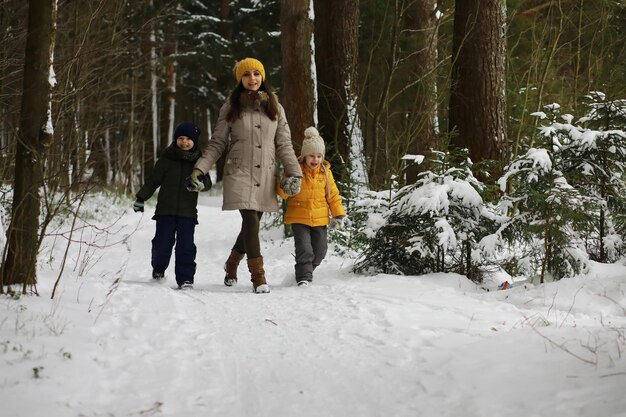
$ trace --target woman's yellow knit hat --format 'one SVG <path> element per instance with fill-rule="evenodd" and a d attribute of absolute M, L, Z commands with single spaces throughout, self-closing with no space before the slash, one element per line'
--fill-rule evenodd
<path fill-rule="evenodd" d="M 242 80 L 243 74 L 247 71 L 258 70 L 260 73 L 264 82 L 265 78 L 265 72 L 263 64 L 258 60 L 254 58 L 244 58 L 235 64 L 234 69 L 234 74 L 238 84 Z"/>

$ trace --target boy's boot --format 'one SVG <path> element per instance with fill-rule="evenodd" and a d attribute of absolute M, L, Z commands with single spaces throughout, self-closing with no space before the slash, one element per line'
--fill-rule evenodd
<path fill-rule="evenodd" d="M 265 278 L 265 273 L 263 263 L 263 257 L 258 257 L 256 258 L 248 259 L 247 261 L 249 270 L 251 274 L 251 280 L 253 284 L 254 290 L 257 293 L 269 293 L 270 291 Z"/>
<path fill-rule="evenodd" d="M 231 286 L 237 284 L 237 271 L 240 261 L 244 258 L 245 254 L 237 252 L 236 250 L 232 249 L 229 257 L 226 262 L 224 266 L 226 273 L 224 280 L 224 284 L 227 286 Z"/>

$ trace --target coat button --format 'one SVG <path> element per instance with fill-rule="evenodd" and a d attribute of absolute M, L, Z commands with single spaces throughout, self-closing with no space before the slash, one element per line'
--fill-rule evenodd
<path fill-rule="evenodd" d="M 255 186 L 260 187 L 260 184 L 256 183 L 258 184 L 255 184 Z"/>
<path fill-rule="evenodd" d="M 257 128 L 261 128 L 261 125 L 259 124 L 254 126 Z"/>

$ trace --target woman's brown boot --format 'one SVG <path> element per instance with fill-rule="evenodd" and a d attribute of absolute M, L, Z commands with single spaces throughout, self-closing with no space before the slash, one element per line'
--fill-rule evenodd
<path fill-rule="evenodd" d="M 227 286 L 231 286 L 237 284 L 237 270 L 240 262 L 246 254 L 240 253 L 233 249 L 230 254 L 226 262 L 224 267 L 226 274 L 224 280 L 224 284 Z"/>
<path fill-rule="evenodd" d="M 248 259 L 247 261 L 249 270 L 251 274 L 251 280 L 253 284 L 254 290 L 257 293 L 269 293 L 270 291 L 265 278 L 265 273 L 263 263 L 263 257 L 258 257 L 256 258 Z"/>

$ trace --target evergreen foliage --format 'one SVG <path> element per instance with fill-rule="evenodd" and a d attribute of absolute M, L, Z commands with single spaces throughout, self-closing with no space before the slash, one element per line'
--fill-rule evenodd
<path fill-rule="evenodd" d="M 430 163 L 433 168 L 420 174 L 416 183 L 404 187 L 391 199 L 388 210 L 382 214 L 383 224 L 373 235 L 356 267 L 357 270 L 375 269 L 382 272 L 412 275 L 443 271 L 455 271 L 476 278 L 471 265 L 471 252 L 485 232 L 481 221 L 484 204 L 480 193 L 484 187 L 472 174 L 470 161 L 466 158 L 459 158 L 462 162 L 454 164 L 455 159 L 448 153 L 433 151 Z"/>
<path fill-rule="evenodd" d="M 550 151 L 544 148 L 531 148 L 507 167 L 504 176 L 499 180 L 502 190 L 509 190 L 502 197 L 501 204 L 509 210 L 510 218 L 501 226 L 501 236 L 511 248 L 520 247 L 524 252 L 519 255 L 519 265 L 524 272 L 532 276 L 539 270 L 542 282 L 547 273 L 556 278 L 579 273 L 584 265 L 585 257 L 580 233 L 583 229 L 579 226 L 588 221 L 586 211 L 589 201 L 568 183 Z"/>
<path fill-rule="evenodd" d="M 588 113 L 579 120 L 577 125 L 571 125 L 572 116 L 566 115 L 566 124 L 553 123 L 554 129 L 550 134 L 559 138 L 561 143 L 559 150 L 564 162 L 564 171 L 571 184 L 583 194 L 593 201 L 594 212 L 591 221 L 585 226 L 587 251 L 591 258 L 603 262 L 615 262 L 623 252 L 623 237 L 626 230 L 624 223 L 626 219 L 626 184 L 624 176 L 626 167 L 626 135 L 623 129 L 626 127 L 626 100 L 607 100 L 605 93 L 593 92 L 585 96 Z"/>
<path fill-rule="evenodd" d="M 202 0 L 184 0 L 179 7 L 179 18 L 177 22 L 179 37 L 179 51 L 176 56 L 178 67 L 182 107 L 187 114 L 192 113 L 194 108 L 208 105 L 212 113 L 216 117 L 221 106 L 226 100 L 235 83 L 232 72 L 235 62 L 246 57 L 256 57 L 262 61 L 271 83 L 280 66 L 279 0 L 270 0 L 261 2 L 252 0 L 238 0 L 230 2 L 228 12 L 220 16 L 220 11 L 214 1 Z M 279 79 L 271 84 L 279 85 Z"/>
<path fill-rule="evenodd" d="M 433 152 L 433 159 L 425 164 L 433 168 L 421 173 L 417 182 L 399 190 L 365 194 L 353 207 L 351 214 L 355 229 L 352 243 L 362 254 L 355 267 L 357 271 L 365 271 L 412 275 L 441 271 L 456 271 L 479 281 L 481 272 L 495 268 L 502 268 L 512 275 L 522 274 L 544 280 L 572 276 L 585 271 L 590 259 L 605 262 L 615 262 L 625 254 L 624 233 L 626 210 L 626 183 L 624 179 L 626 164 L 626 100 L 608 100 L 603 93 L 593 92 L 586 96 L 587 113 L 575 123 L 572 114 L 562 114 L 558 103 L 545 106 L 546 111 L 533 113 L 542 123 L 533 146 L 509 163 L 498 182 L 501 194 L 493 206 L 487 199 L 488 189 L 473 176 L 471 161 L 440 152 Z"/>

